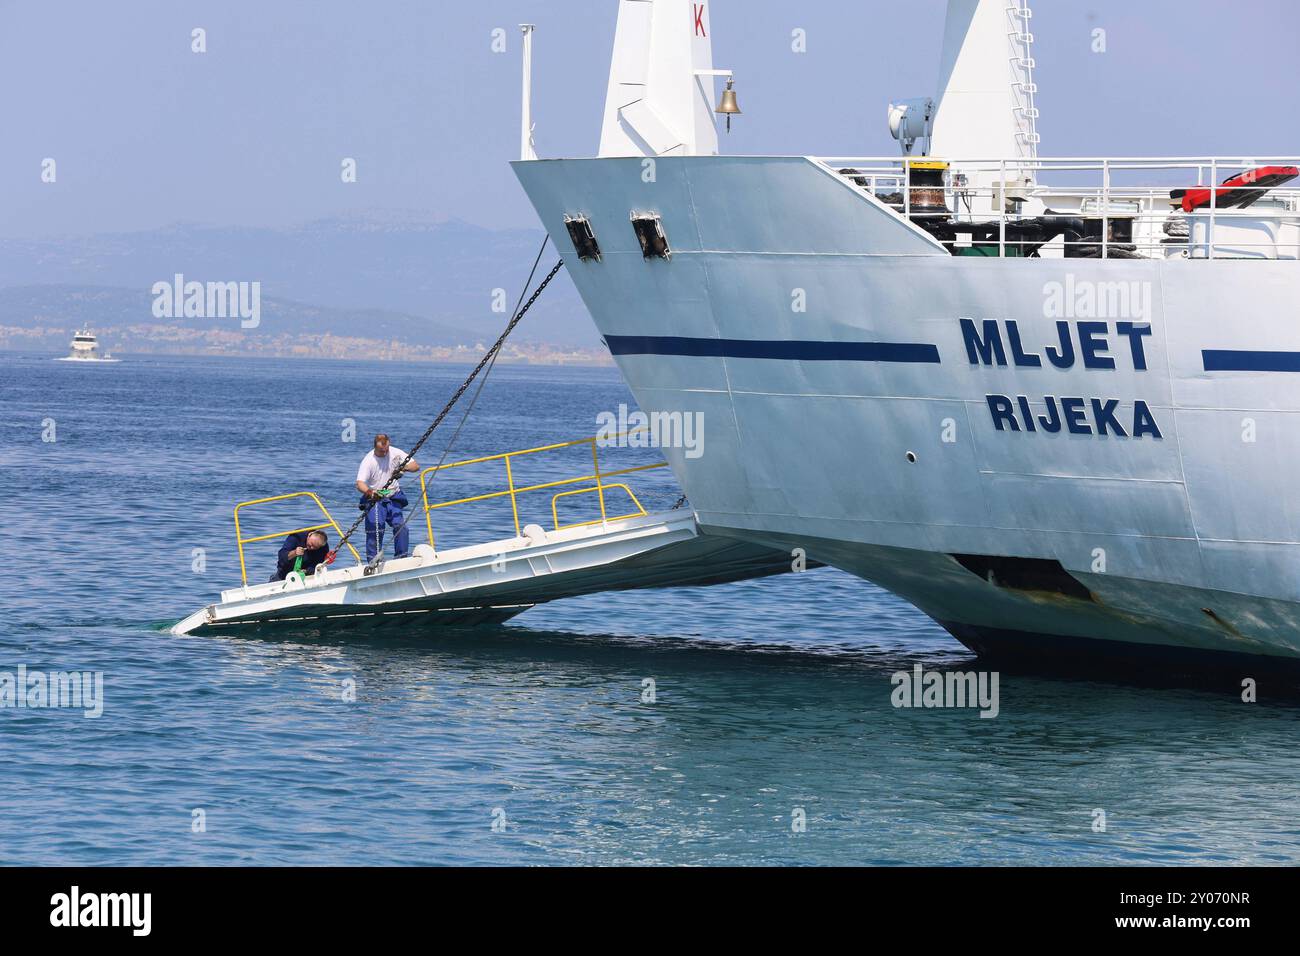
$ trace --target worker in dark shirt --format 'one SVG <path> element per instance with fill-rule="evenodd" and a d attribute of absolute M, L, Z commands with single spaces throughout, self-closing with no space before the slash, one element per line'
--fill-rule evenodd
<path fill-rule="evenodd" d="M 291 572 L 298 571 L 305 577 L 311 574 L 317 566 L 326 561 L 328 556 L 328 539 L 324 532 L 317 530 L 307 532 L 298 532 L 288 535 L 279 551 L 276 572 L 271 576 L 270 581 L 284 580 Z"/>

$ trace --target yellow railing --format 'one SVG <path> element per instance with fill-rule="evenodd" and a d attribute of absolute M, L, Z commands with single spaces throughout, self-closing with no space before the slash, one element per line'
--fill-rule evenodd
<path fill-rule="evenodd" d="M 605 484 L 598 488 L 586 488 L 576 489 L 559 493 L 552 497 L 552 512 L 555 529 L 560 530 L 566 528 L 580 527 L 595 524 L 599 524 L 607 520 L 619 520 L 623 518 L 642 516 L 646 513 L 640 502 L 627 484 L 620 483 Z M 557 508 L 559 499 L 564 497 L 599 492 L 603 495 L 604 490 L 616 488 L 622 489 L 628 496 L 637 510 L 629 514 L 561 525 L 558 516 Z"/>
<path fill-rule="evenodd" d="M 235 506 L 234 519 L 242 582 L 247 587 L 247 577 L 243 545 L 286 536 L 297 533 L 321 530 L 332 527 L 342 538 L 342 531 L 316 494 L 309 492 L 297 492 L 242 502 Z M 241 535 L 239 513 L 242 508 L 290 499 L 298 497 L 308 497 L 312 499 L 326 518 L 327 522 L 306 527 L 245 538 Z M 349 542 L 347 545 L 359 564 L 362 558 Z"/>
<path fill-rule="evenodd" d="M 510 497 L 516 537 L 522 534 L 519 515 L 518 495 L 531 492 L 585 482 L 594 481 L 593 487 L 558 493 L 552 497 L 552 515 L 556 530 L 639 516 L 646 513 L 629 487 L 621 483 L 609 484 L 606 479 L 668 466 L 666 461 L 602 472 L 597 439 L 593 437 L 483 457 L 426 468 L 420 473 L 421 497 L 431 547 L 435 541 L 431 516 L 432 511 L 473 502 Z M 430 504 L 426 477 L 429 473 L 494 461 L 503 461 L 507 486 L 505 490 Z M 514 482 L 513 460 L 524 457 L 584 445 L 590 445 L 594 472 L 580 476 L 519 487 Z M 595 492 L 598 496 L 601 517 L 592 521 L 561 525 L 558 516 L 558 499 L 570 495 Z M 626 492 L 637 510 L 631 513 L 612 516 L 608 514 L 605 493 L 609 488 L 618 488 Z M 629 432 L 611 436 L 615 438 L 625 437 Z"/>

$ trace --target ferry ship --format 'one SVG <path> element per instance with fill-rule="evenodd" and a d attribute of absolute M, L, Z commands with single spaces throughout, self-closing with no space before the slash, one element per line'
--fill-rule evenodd
<path fill-rule="evenodd" d="M 73 362 L 114 363 L 121 361 L 112 357 L 109 353 L 99 354 L 97 338 L 90 329 L 86 327 L 77 332 L 71 342 L 69 354 L 55 360 Z"/>
<path fill-rule="evenodd" d="M 562 256 L 586 306 L 644 412 L 704 415 L 704 454 L 664 449 L 705 533 L 794 552 L 858 575 L 908 600 L 968 647 L 990 658 L 1161 668 L 1192 661 L 1238 676 L 1300 663 L 1300 432 L 1300 196 L 1296 157 L 1051 157 L 1040 156 L 1030 8 L 1017 0 L 949 0 L 936 95 L 891 103 L 885 113 L 900 153 L 884 158 L 719 155 L 718 118 L 739 114 L 737 78 L 713 65 L 709 0 L 621 0 L 598 157 L 537 160 L 531 144 L 527 72 L 518 178 Z"/>

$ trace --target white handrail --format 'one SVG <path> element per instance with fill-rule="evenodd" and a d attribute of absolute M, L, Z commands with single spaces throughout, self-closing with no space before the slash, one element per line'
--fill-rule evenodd
<path fill-rule="evenodd" d="M 1008 244 L 1022 249 L 1032 244 L 1039 254 L 1060 255 L 1066 245 L 1092 246 L 1105 258 L 1118 254 L 1111 226 L 1121 219 L 1132 224 L 1132 239 L 1125 228 L 1122 249 L 1125 258 L 1135 251 L 1139 257 L 1242 258 L 1300 259 L 1300 179 L 1274 188 L 1248 183 L 1231 187 L 1237 192 L 1257 191 L 1268 196 L 1249 205 L 1225 207 L 1219 193 L 1226 179 L 1267 166 L 1300 167 L 1300 157 L 1256 156 L 1250 157 L 1000 157 L 987 159 L 942 157 L 952 172 L 962 174 L 961 185 L 946 186 L 953 199 L 949 228 L 960 233 L 963 222 L 988 229 L 990 248 L 996 223 L 998 256 L 1006 256 Z M 806 157 L 837 174 L 842 170 L 871 194 L 890 203 L 889 195 L 899 191 L 903 200 L 893 207 L 909 220 L 948 218 L 948 213 L 913 214 L 907 164 L 914 157 Z M 1055 240 L 1054 251 L 1043 251 L 1043 244 L 1017 237 L 1007 240 L 1007 224 L 1032 220 L 1046 214 L 1100 220 L 1101 239 Z M 1187 212 L 1173 191 L 1202 190 L 1196 205 Z M 1008 171 L 1018 179 L 1009 183 Z"/>
<path fill-rule="evenodd" d="M 1249 157 L 1203 156 L 1077 156 L 1037 157 L 1031 162 L 1048 164 L 1063 162 L 1077 162 L 1090 163 L 1098 166 L 1104 161 L 1112 163 L 1136 163 L 1144 166 L 1174 164 L 1199 164 L 1207 166 L 1213 162 L 1226 167 L 1255 167 L 1279 164 L 1294 165 L 1300 162 L 1300 156 L 1254 154 Z M 812 157 L 828 164 L 873 162 L 898 164 L 910 158 L 917 159 L 924 157 L 905 157 L 897 155 L 883 156 L 844 156 Z M 945 156 L 935 157 L 954 164 L 980 163 L 993 164 L 1004 161 L 1020 164 L 1030 162 L 1018 157 L 994 156 Z"/>

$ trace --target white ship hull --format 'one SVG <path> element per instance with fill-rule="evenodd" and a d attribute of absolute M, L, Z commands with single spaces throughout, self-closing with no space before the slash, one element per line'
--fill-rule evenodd
<path fill-rule="evenodd" d="M 643 411 L 703 413 L 704 454 L 663 449 L 706 531 L 794 550 L 866 578 L 908 599 L 973 648 L 1043 654 L 1109 652 L 1128 658 L 1179 651 L 1262 656 L 1277 664 L 1300 661 L 1300 438 L 1300 272 L 1295 261 L 1162 259 L 1125 260 L 968 258 L 950 255 L 927 234 L 812 159 L 696 156 L 653 160 L 653 183 L 641 158 L 520 162 L 514 167 Z M 658 213 L 672 251 L 669 259 L 644 259 L 628 217 L 633 211 Z M 564 224 L 566 215 L 588 217 L 602 258 L 579 261 Z"/>

